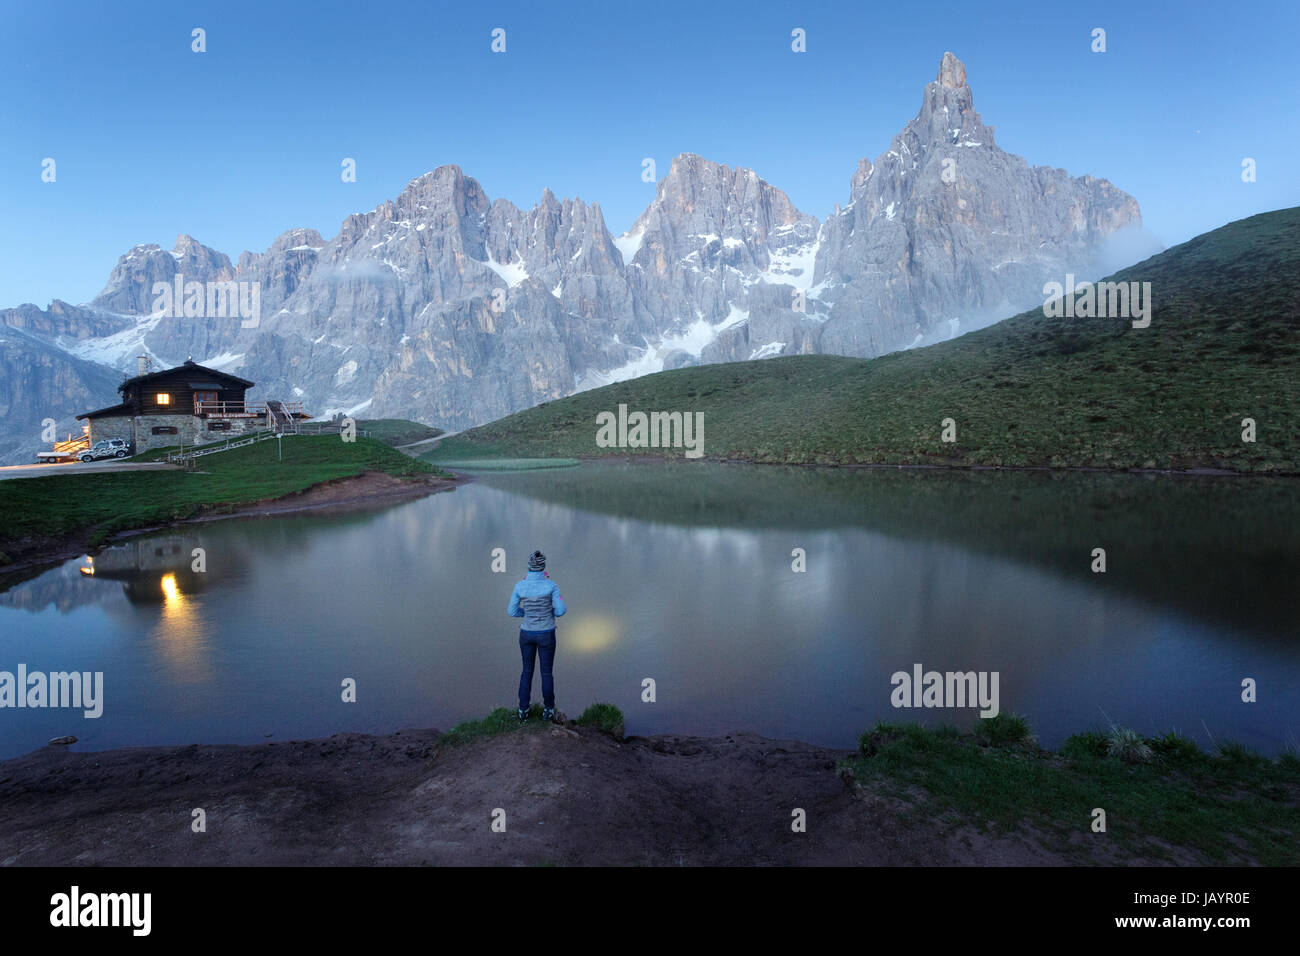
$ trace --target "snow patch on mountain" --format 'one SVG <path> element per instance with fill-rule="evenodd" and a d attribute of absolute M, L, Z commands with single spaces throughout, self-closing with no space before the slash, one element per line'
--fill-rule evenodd
<path fill-rule="evenodd" d="M 164 316 L 160 314 L 148 316 L 125 316 L 135 320 L 135 326 L 105 337 L 76 340 L 63 337 L 55 341 L 58 347 L 77 358 L 123 369 L 133 366 L 136 356 L 143 354 L 158 360 L 157 356 L 145 344 L 145 336 L 157 326 Z"/>
<path fill-rule="evenodd" d="M 233 353 L 228 351 L 211 358 L 206 359 L 199 364 L 212 368 L 223 369 L 233 369 L 241 366 L 246 353 Z"/>
<path fill-rule="evenodd" d="M 677 330 L 664 335 L 654 344 L 647 342 L 641 354 L 619 367 L 606 371 L 590 371 L 577 381 L 575 391 L 584 391 L 604 385 L 663 371 L 667 357 L 677 352 L 683 352 L 698 360 L 707 346 L 717 339 L 720 333 L 744 322 L 749 318 L 749 312 L 737 308 L 734 303 L 729 303 L 729 314 L 719 323 L 713 324 L 701 318 Z"/>
<path fill-rule="evenodd" d="M 644 228 L 633 233 L 627 233 L 612 240 L 621 255 L 624 266 L 629 265 L 641 246 L 645 235 Z"/>
<path fill-rule="evenodd" d="M 529 277 L 527 270 L 523 261 L 507 264 L 500 263 L 495 260 L 489 248 L 487 252 L 488 257 L 486 265 L 505 281 L 508 287 L 512 288 Z"/>
<path fill-rule="evenodd" d="M 315 416 L 315 418 L 324 420 L 333 418 L 339 415 L 351 417 L 356 415 L 368 409 L 373 403 L 373 399 L 368 399 L 358 404 L 355 404 L 349 407 L 331 406 L 324 409 L 320 414 Z"/>
<path fill-rule="evenodd" d="M 768 269 L 761 273 L 760 278 L 765 283 L 790 285 L 805 291 L 811 289 L 816 259 L 820 246 L 820 239 L 796 248 L 770 254 Z"/>

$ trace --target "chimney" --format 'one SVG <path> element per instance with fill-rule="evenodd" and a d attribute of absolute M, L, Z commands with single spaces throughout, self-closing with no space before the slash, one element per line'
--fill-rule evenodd
<path fill-rule="evenodd" d="M 144 355 L 137 356 L 138 375 L 142 376 L 148 374 L 149 358 Z"/>

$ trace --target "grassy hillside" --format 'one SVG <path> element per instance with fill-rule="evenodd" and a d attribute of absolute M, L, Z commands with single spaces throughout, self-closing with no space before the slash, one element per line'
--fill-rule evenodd
<path fill-rule="evenodd" d="M 359 438 L 353 443 L 342 442 L 337 436 L 291 436 L 283 439 L 283 462 L 278 459 L 277 441 L 268 441 L 195 460 L 196 471 L 126 471 L 119 473 L 75 474 L 0 481 L 0 564 L 4 563 L 3 552 L 19 548 L 24 540 L 53 538 L 93 527 L 93 542 L 117 531 L 185 518 L 206 510 L 220 510 L 223 506 L 282 497 L 326 481 L 352 476 L 367 471 L 380 471 L 400 477 L 433 474 L 436 469 L 391 448 L 375 438 Z"/>
<path fill-rule="evenodd" d="M 866 360 L 829 356 L 800 356 L 680 369 L 619 383 L 548 403 L 445 439 L 428 457 L 433 461 L 497 457 L 581 457 L 637 454 L 682 456 L 682 450 L 597 448 L 596 414 L 627 404 L 629 411 L 703 412 L 705 457 L 790 462 L 1149 468 L 1217 467 L 1256 472 L 1300 472 L 1300 207 L 1263 214 L 1215 230 L 1111 276 L 1112 281 L 1150 282 L 1154 306 L 1149 328 L 1133 329 L 1130 319 L 1046 318 L 1040 308 L 942 344 Z M 956 421 L 957 442 L 941 442 L 941 421 Z M 1256 442 L 1242 442 L 1242 419 L 1256 420 Z"/>
<path fill-rule="evenodd" d="M 444 433 L 442 429 L 403 419 L 358 419 L 356 423 L 356 435 L 375 438 L 391 446 L 398 446 L 434 438 Z M 324 433 L 338 434 L 329 430 L 333 423 L 328 420 L 306 422 L 302 429 L 307 434 Z"/>

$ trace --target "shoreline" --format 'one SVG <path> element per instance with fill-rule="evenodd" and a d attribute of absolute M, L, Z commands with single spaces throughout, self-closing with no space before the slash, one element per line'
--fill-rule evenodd
<path fill-rule="evenodd" d="M 1009 472 L 1072 473 L 1183 477 L 1238 478 L 1300 478 L 1300 471 L 1261 472 L 1209 467 L 1182 469 L 1158 468 L 1114 468 L 1088 466 L 942 464 L 936 463 L 916 464 L 865 462 L 787 462 L 728 457 L 704 456 L 691 460 L 683 456 L 629 455 L 604 455 L 564 455 L 557 458 L 576 458 L 580 463 L 610 461 L 624 463 L 706 462 L 710 463 L 821 469 Z M 516 454 L 473 459 L 463 456 L 449 460 L 464 468 L 466 462 L 523 459 L 551 460 L 543 456 Z M 420 457 L 422 461 L 437 467 L 450 467 L 435 459 Z"/>
<path fill-rule="evenodd" d="M 9 552 L 13 561 L 0 567 L 0 586 L 16 583 L 10 580 L 13 575 L 29 576 L 59 563 L 95 553 L 113 544 L 167 529 L 235 519 L 305 513 L 362 510 L 367 507 L 391 505 L 453 489 L 474 479 L 470 475 L 453 474 L 451 478 L 432 475 L 402 479 L 381 471 L 369 470 L 355 475 L 320 482 L 305 489 L 275 498 L 232 504 L 210 505 L 208 510 L 187 518 L 124 530 L 111 535 L 102 544 L 90 545 L 90 538 L 95 529 L 92 525 L 64 535 L 53 536 L 30 547 Z"/>
<path fill-rule="evenodd" d="M 138 536 L 172 528 L 231 519 L 333 510 L 358 510 L 371 505 L 391 504 L 449 490 L 473 480 L 473 468 L 457 471 L 437 461 L 413 454 L 409 457 L 451 471 L 451 477 L 436 477 L 399 479 L 376 470 L 324 482 L 278 498 L 239 503 L 227 511 L 210 510 L 189 518 L 123 530 L 92 547 L 89 541 L 93 526 L 51 538 L 34 546 L 9 550 L 10 562 L 0 566 L 0 585 L 7 584 L 12 576 L 39 570 Z M 578 462 L 653 463 L 708 463 L 817 469 L 1008 472 L 1106 474 L 1184 478 L 1299 478 L 1300 472 L 1262 473 L 1210 468 L 1178 469 L 1107 468 L 1084 466 L 1016 466 L 818 462 L 783 462 L 706 456 L 691 460 L 680 456 L 624 455 L 578 455 Z M 321 489 L 340 489 L 356 493 L 339 497 L 331 491 L 320 495 Z M 486 462 L 515 455 L 481 459 Z M 209 507 L 213 509 L 228 507 L 220 503 Z M 445 436 L 426 440 L 434 444 Z M 456 462 L 464 469 L 466 458 Z"/>
<path fill-rule="evenodd" d="M 857 785 L 838 765 L 854 752 L 740 732 L 704 737 L 671 734 L 622 738 L 568 721 L 455 743 L 432 728 L 378 735 L 339 733 L 326 738 L 245 745 L 185 745 L 78 752 L 52 744 L 0 763 L 0 865 L 387 865 L 1069 865 L 1072 859 L 1035 830 L 989 836 L 968 825 L 942 829 L 914 816 L 909 801 Z M 790 822 L 796 806 L 808 815 L 807 833 L 793 832 Z M 491 831 L 492 811 L 505 810 L 506 834 Z M 192 832 L 193 810 L 204 810 L 206 833 Z"/>
<path fill-rule="evenodd" d="M 849 866 L 1294 865 L 1295 851 L 1258 849 L 1259 839 L 1289 843 L 1296 824 L 1276 817 L 1300 789 L 1295 768 L 1254 769 L 1231 756 L 1194 756 L 1172 749 L 1146 765 L 1120 764 L 1139 776 L 1131 787 L 1117 785 L 1115 758 L 1039 749 L 1030 738 L 999 741 L 926 730 L 917 725 L 876 725 L 854 751 L 739 732 L 711 735 L 622 736 L 622 715 L 603 725 L 583 718 L 518 726 L 505 708 L 443 734 L 435 729 L 405 729 L 385 734 L 339 733 L 324 738 L 247 744 L 147 746 L 80 752 L 53 743 L 0 763 L 0 865 L 248 866 L 253 865 L 648 865 L 653 866 L 826 865 Z M 1161 820 L 1163 802 L 1140 803 L 1151 783 L 1198 804 L 1173 824 Z M 1184 834 L 1211 809 L 1249 804 L 1208 841 Z M 1099 780 L 1114 818 L 1109 838 L 1089 830 Z M 1027 783 L 1043 774 L 1072 789 L 1041 807 Z M 955 801 L 948 791 L 956 774 L 964 782 Z M 1262 797 L 1260 788 L 1286 791 Z"/>

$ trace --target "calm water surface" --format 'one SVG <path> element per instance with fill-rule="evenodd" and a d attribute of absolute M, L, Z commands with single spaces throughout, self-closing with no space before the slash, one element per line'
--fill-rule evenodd
<path fill-rule="evenodd" d="M 972 710 L 896 710 L 890 705 L 891 673 L 912 669 L 999 671 L 1001 708 L 1025 714 L 1045 746 L 1110 720 L 1150 734 L 1175 729 L 1208 746 L 1208 733 L 1274 754 L 1300 735 L 1299 484 L 1281 480 L 793 469 L 693 463 L 592 464 L 556 471 L 482 475 L 456 490 L 387 509 L 339 516 L 298 516 L 230 521 L 127 542 L 96 555 L 93 576 L 76 560 L 0 592 L 0 670 L 104 672 L 104 714 L 96 720 L 68 710 L 0 709 L 0 757 L 17 756 L 65 733 L 80 737 L 79 749 L 187 743 L 242 743 L 455 724 L 511 702 L 518 669 L 517 624 L 504 614 L 509 594 L 534 547 L 545 551 L 571 611 L 559 624 L 556 669 L 559 707 L 574 716 L 595 699 L 617 703 L 635 734 L 740 730 L 849 747 L 863 729 L 882 718 L 970 724 Z M 506 549 L 508 573 L 491 572 L 494 548 Z M 1258 703 L 1241 702 L 1241 681 L 1258 683 Z M 1107 573 L 1089 570 L 1096 547 L 1106 548 Z M 191 572 L 191 551 L 205 549 L 207 572 Z M 357 702 L 340 700 L 344 678 L 357 681 Z M 656 681 L 657 702 L 641 702 L 642 680 Z M 806 552 L 807 572 L 790 570 L 796 547 Z"/>

